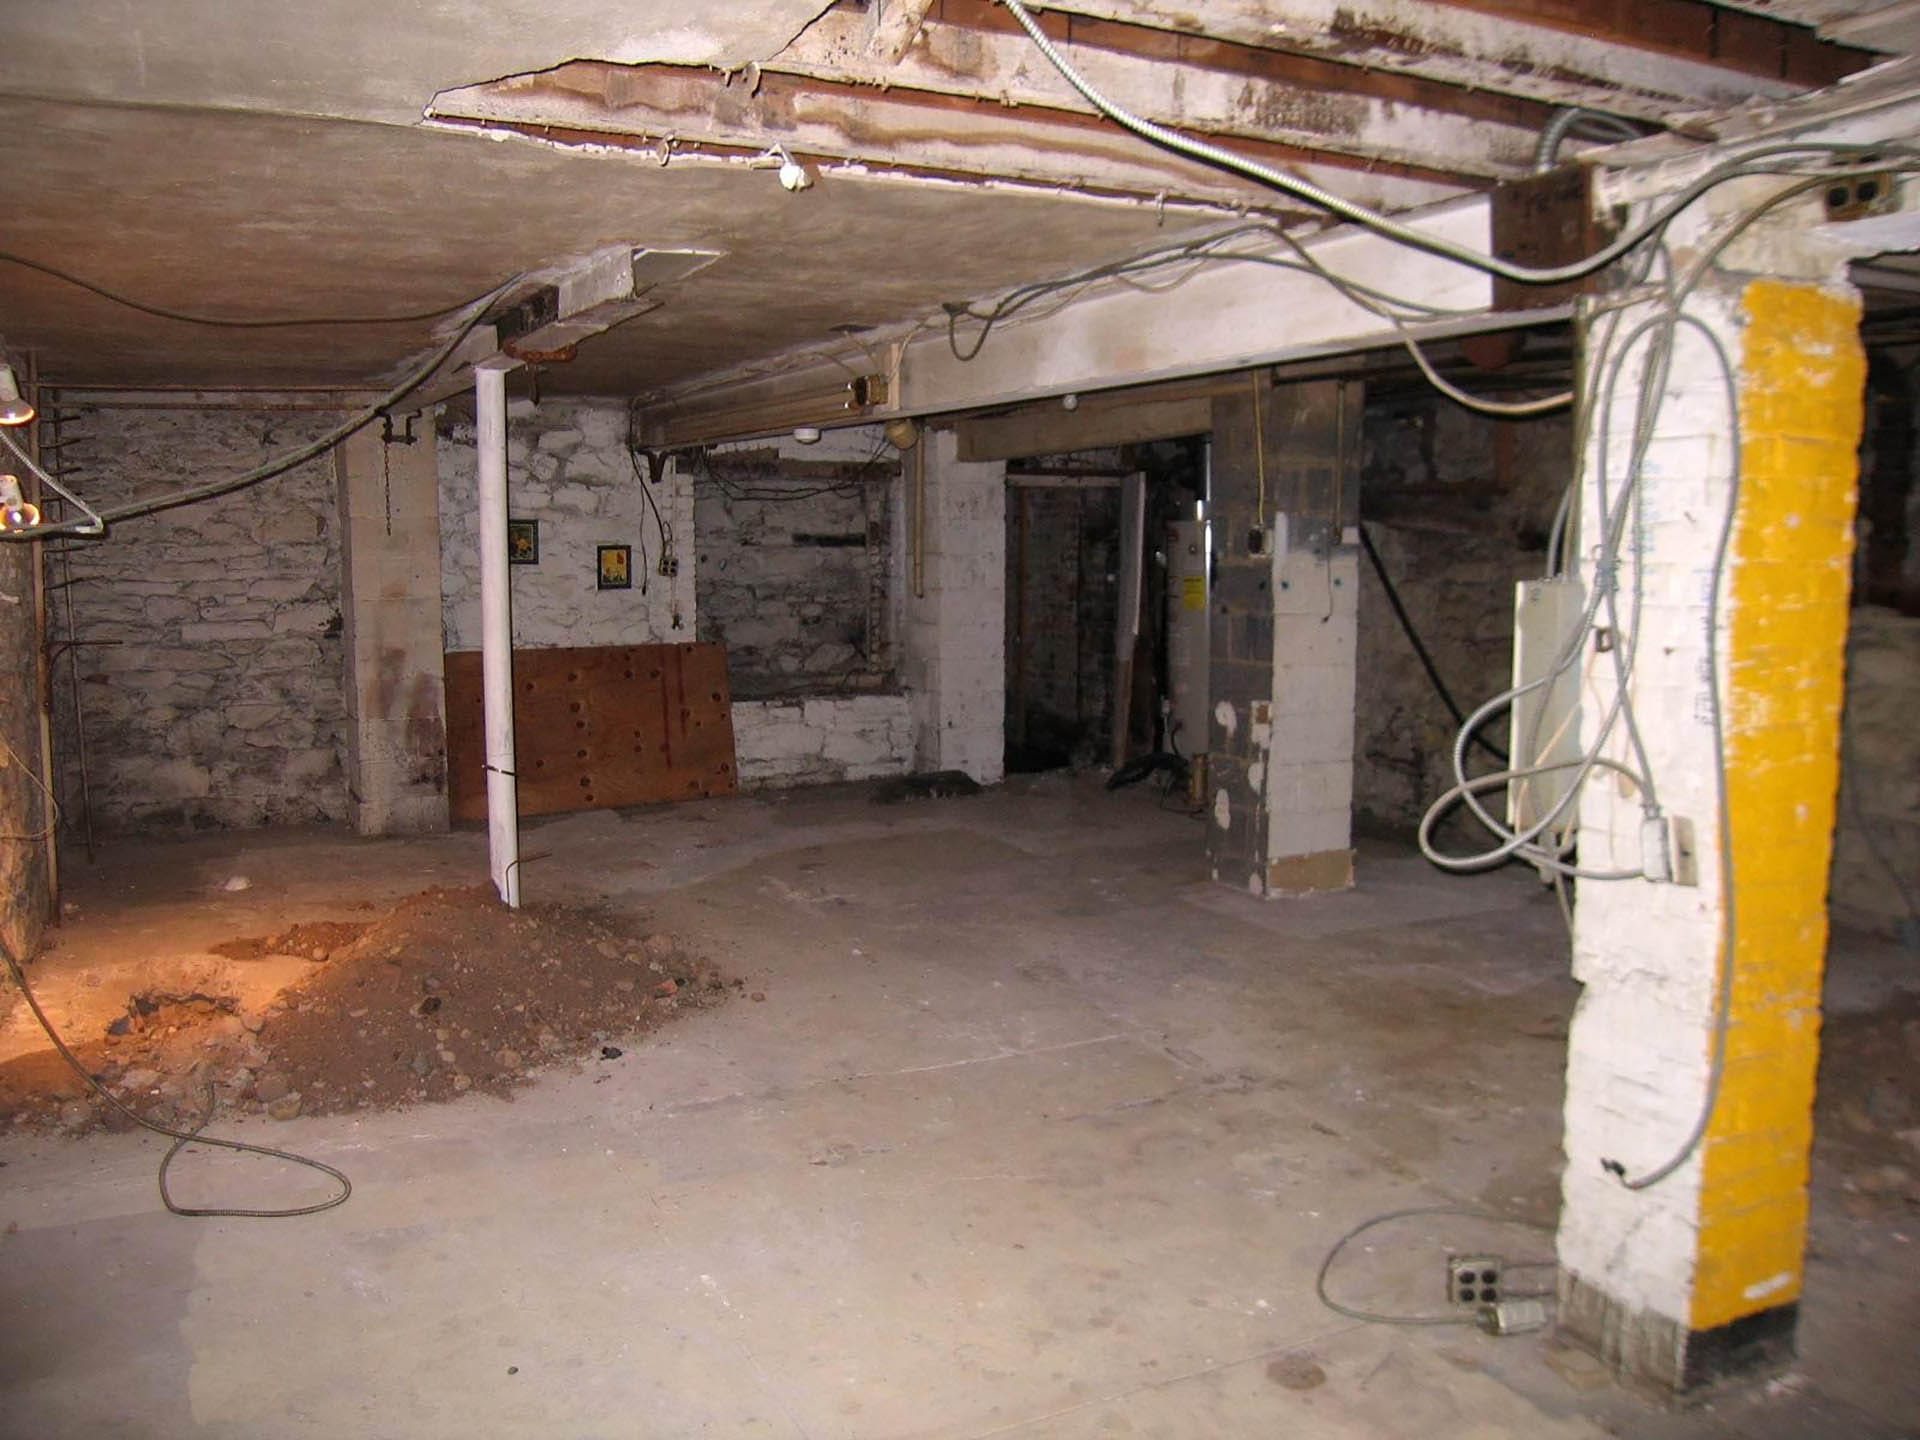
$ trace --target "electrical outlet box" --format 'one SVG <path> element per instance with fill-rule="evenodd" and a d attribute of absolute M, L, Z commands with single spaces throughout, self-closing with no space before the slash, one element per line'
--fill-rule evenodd
<path fill-rule="evenodd" d="M 1892 172 L 1874 172 L 1835 179 L 1824 191 L 1822 197 L 1827 219 L 1831 221 L 1849 221 L 1892 212 L 1898 208 L 1899 190 Z"/>
<path fill-rule="evenodd" d="M 1454 1309 L 1478 1312 L 1483 1307 L 1498 1304 L 1502 1298 L 1504 1263 L 1502 1257 L 1482 1255 L 1449 1256 L 1447 1271 L 1448 1301 Z"/>
<path fill-rule="evenodd" d="M 1650 882 L 1690 886 L 1698 886 L 1698 868 L 1693 825 L 1688 818 L 1660 815 L 1643 819 L 1641 841 L 1643 876 Z"/>

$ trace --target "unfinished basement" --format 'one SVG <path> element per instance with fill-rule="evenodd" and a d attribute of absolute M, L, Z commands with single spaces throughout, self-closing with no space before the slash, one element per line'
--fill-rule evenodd
<path fill-rule="evenodd" d="M 160 0 L 138 7 L 0 6 L 0 106 L 10 182 L 0 259 L 0 1436 L 748 1437 L 874 1440 L 1310 1437 L 1418 1440 L 1897 1440 L 1920 1432 L 1920 486 L 1920 10 L 1904 0 L 1191 0 L 750 0 L 259 6 Z"/>

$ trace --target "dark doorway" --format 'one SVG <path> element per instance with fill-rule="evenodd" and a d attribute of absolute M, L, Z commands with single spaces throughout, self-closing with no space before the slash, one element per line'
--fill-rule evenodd
<path fill-rule="evenodd" d="M 1114 641 L 1120 585 L 1121 476 L 1010 474 L 1007 514 L 1006 761 L 1008 772 L 1027 773 L 1104 761 L 1111 745 L 1116 659 Z"/>

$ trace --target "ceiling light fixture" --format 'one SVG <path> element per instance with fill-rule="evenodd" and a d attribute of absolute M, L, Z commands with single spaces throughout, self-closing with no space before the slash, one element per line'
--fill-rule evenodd
<path fill-rule="evenodd" d="M 24 425 L 32 421 L 36 413 L 34 407 L 21 394 L 15 373 L 11 365 L 0 364 L 0 425 L 15 426 Z"/>
<path fill-rule="evenodd" d="M 20 465 L 37 480 L 43 494 L 56 495 L 65 503 L 68 518 L 51 524 L 46 523 L 39 507 L 26 499 L 20 480 L 13 474 L 0 475 L 0 536 L 12 540 L 34 540 L 59 535 L 94 537 L 105 533 L 105 522 L 93 508 L 65 487 L 36 460 L 28 449 L 19 444 L 9 430 L 0 427 L 0 449 L 9 452 Z"/>
<path fill-rule="evenodd" d="M 32 529 L 40 525 L 41 515 L 38 507 L 25 499 L 18 476 L 10 474 L 0 475 L 0 532 Z"/>

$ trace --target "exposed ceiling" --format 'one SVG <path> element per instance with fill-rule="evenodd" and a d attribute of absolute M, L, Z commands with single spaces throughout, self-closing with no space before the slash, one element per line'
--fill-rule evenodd
<path fill-rule="evenodd" d="M 191 0 L 79 6 L 60 0 L 19 0 L 0 9 L 0 111 L 9 157 L 2 249 L 163 307 L 233 318 L 385 315 L 453 304 L 512 275 L 615 243 L 720 249 L 721 262 L 660 292 L 663 306 L 591 342 L 545 377 L 554 389 L 615 394 L 651 391 L 799 348 L 846 344 L 833 326 L 899 324 L 964 299 L 1116 256 L 1245 210 L 1304 220 L 1303 207 L 1223 173 L 1161 153 L 1092 113 L 993 0 L 716 0 L 636 3 L 320 0 L 286 7 Z M 1211 137 L 1376 207 L 1402 211 L 1527 172 L 1539 134 L 1560 107 L 1579 104 L 1644 126 L 1810 92 L 1909 46 L 1910 5 L 1820 0 L 1584 0 L 1189 0 L 1175 12 L 1141 0 L 1071 0 L 1042 23 L 1096 84 L 1147 117 Z M 428 343 L 430 323 L 289 330 L 213 329 L 140 315 L 17 264 L 0 264 L 0 337 L 35 351 L 45 376 L 75 385 L 365 386 Z M 816 183 L 790 194 L 766 160 L 775 146 L 807 166 Z"/>

